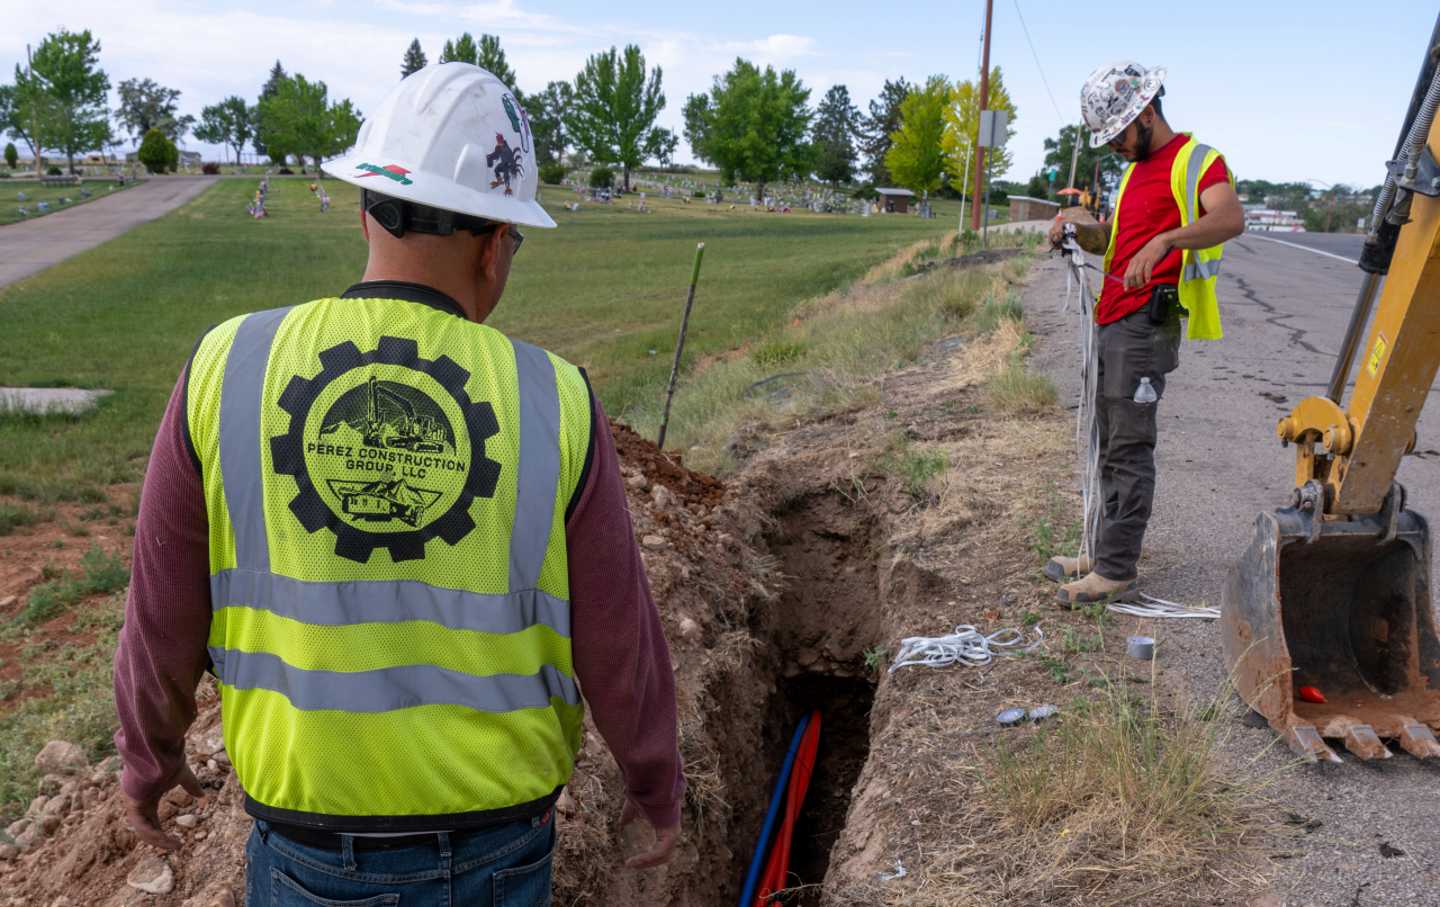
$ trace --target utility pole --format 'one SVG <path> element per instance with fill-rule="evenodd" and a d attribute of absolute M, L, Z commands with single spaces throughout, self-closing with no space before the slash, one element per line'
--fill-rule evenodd
<path fill-rule="evenodd" d="M 980 80 L 979 111 L 984 112 L 988 106 L 988 77 L 993 11 L 993 0 L 986 0 L 981 71 Z M 978 146 L 978 134 L 977 136 L 975 179 L 975 201 L 972 211 L 972 229 L 978 232 L 981 228 L 982 207 L 988 213 L 988 200 L 982 194 L 983 175 L 985 171 L 985 149 Z"/>
<path fill-rule="evenodd" d="M 1081 130 L 1079 126 L 1076 126 L 1072 143 L 1072 157 L 1068 187 L 1073 189 L 1075 186 L 1075 177 L 1078 158 L 1078 150 L 1081 137 Z"/>

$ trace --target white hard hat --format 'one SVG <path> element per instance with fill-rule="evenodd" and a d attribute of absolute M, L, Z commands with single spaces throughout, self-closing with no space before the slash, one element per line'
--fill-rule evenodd
<path fill-rule="evenodd" d="M 513 92 L 491 73 L 471 64 L 452 62 L 427 66 L 404 78 L 386 97 L 375 114 L 366 120 L 350 153 L 322 164 L 325 172 L 357 186 L 408 202 L 495 221 L 548 228 L 556 224 L 536 200 L 537 183 L 536 163 L 529 121 Z"/>
<path fill-rule="evenodd" d="M 1097 68 L 1086 80 L 1081 93 L 1082 115 L 1091 134 L 1091 147 L 1099 147 L 1105 145 L 1121 133 L 1145 108 L 1153 99 L 1162 93 L 1166 71 L 1162 66 L 1148 69 L 1135 62 L 1122 61 Z"/>

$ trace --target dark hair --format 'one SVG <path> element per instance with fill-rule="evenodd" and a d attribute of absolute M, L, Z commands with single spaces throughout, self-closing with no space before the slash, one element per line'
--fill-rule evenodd
<path fill-rule="evenodd" d="M 1161 99 L 1164 93 L 1163 86 L 1159 92 L 1148 105 L 1152 107 L 1156 116 L 1163 121 L 1165 118 L 1163 112 Z"/>

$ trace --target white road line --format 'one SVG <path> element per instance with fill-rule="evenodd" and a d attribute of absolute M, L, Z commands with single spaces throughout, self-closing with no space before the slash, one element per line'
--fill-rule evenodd
<path fill-rule="evenodd" d="M 1257 239 L 1274 243 L 1328 257 L 1351 264 L 1358 264 L 1357 260 L 1306 246 L 1261 235 L 1251 232 L 1242 235 L 1247 239 Z"/>

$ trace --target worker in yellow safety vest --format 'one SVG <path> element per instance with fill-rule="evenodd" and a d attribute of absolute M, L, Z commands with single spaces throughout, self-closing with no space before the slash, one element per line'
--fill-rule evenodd
<path fill-rule="evenodd" d="M 201 797 L 225 776 L 189 767 L 184 736 L 196 714 L 196 685 L 208 669 L 222 702 L 223 746 L 256 824 L 248 845 L 246 904 L 549 904 L 556 803 L 576 764 L 586 707 L 621 768 L 625 791 L 621 823 L 644 819 L 656 834 L 628 865 L 644 868 L 669 861 L 679 835 L 684 779 L 677 747 L 675 690 L 669 654 L 631 526 L 613 437 L 582 369 L 484 324 L 500 300 L 525 227 L 556 226 L 537 201 L 534 138 L 514 91 L 478 66 L 453 62 L 425 67 L 400 82 L 363 126 L 353 152 L 324 165 L 330 174 L 361 189 L 360 223 L 370 254 L 363 279 L 340 295 L 231 318 L 203 334 L 177 385 L 148 466 L 135 535 L 134 575 L 116 656 L 115 685 L 129 822 L 142 841 L 170 850 L 183 844 L 161 828 L 157 803 L 175 786 Z"/>
<path fill-rule="evenodd" d="M 1094 309 L 1099 363 L 1094 405 L 1099 432 L 1100 518 L 1093 558 L 1056 557 L 1045 566 L 1046 575 L 1060 584 L 1058 600 L 1068 606 L 1113 601 L 1131 593 L 1136 586 L 1141 546 L 1153 502 L 1156 474 L 1157 408 L 1165 390 L 1166 375 L 1177 367 L 1182 333 L 1192 340 L 1217 340 L 1222 337 L 1217 289 L 1223 243 L 1244 231 L 1243 212 L 1234 188 L 1234 176 L 1217 150 L 1171 128 L 1162 111 L 1165 70 L 1122 61 L 1093 71 L 1081 91 L 1082 111 L 1094 148 L 1105 145 L 1130 163 L 1119 184 L 1109 225 L 1080 222 L 1068 208 L 1050 229 L 1051 243 L 1059 243 L 1065 219 L 1076 223 L 1078 243 L 1087 251 L 1104 256 L 1102 290 Z"/>

